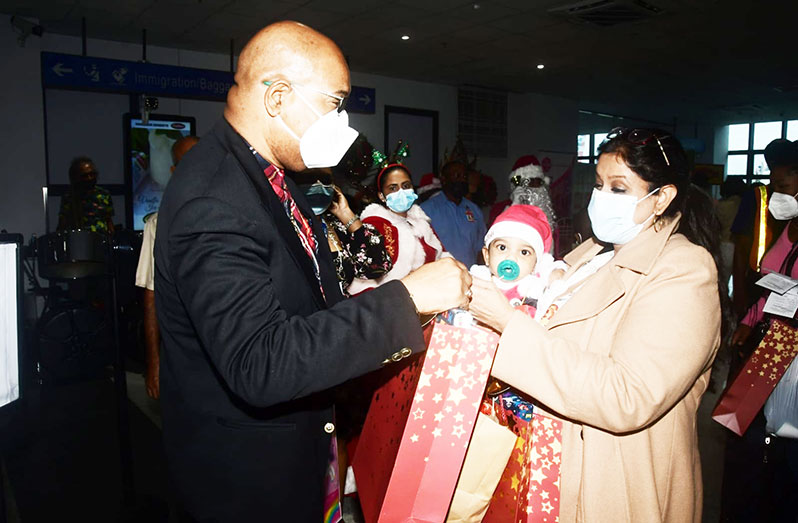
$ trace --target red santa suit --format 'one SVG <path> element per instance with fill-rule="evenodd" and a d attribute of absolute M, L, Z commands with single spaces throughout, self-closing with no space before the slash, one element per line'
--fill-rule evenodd
<path fill-rule="evenodd" d="M 385 247 L 392 259 L 393 267 L 389 272 L 378 278 L 371 280 L 355 278 L 348 290 L 353 295 L 378 286 L 390 281 L 402 278 L 422 265 L 439 259 L 443 253 L 443 248 L 431 226 L 429 218 L 419 205 L 412 205 L 407 213 L 407 217 L 400 216 L 382 205 L 375 203 L 366 207 L 361 215 L 361 220 L 375 227 L 379 233 L 383 236 Z"/>

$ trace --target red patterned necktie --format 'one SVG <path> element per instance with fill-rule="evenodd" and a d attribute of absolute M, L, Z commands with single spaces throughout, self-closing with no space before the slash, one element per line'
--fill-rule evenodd
<path fill-rule="evenodd" d="M 303 247 L 313 264 L 315 274 L 322 296 L 326 299 L 323 287 L 321 283 L 318 262 L 316 256 L 317 243 L 310 223 L 297 206 L 285 182 L 285 174 L 282 169 L 278 169 L 272 165 L 270 165 L 264 169 L 264 173 L 276 195 L 284 207 Z"/>

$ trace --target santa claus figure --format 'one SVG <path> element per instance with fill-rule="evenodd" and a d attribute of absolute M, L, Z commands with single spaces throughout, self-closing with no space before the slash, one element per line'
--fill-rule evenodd
<path fill-rule="evenodd" d="M 489 220 L 492 223 L 496 217 L 510 205 L 517 204 L 533 205 L 539 207 L 545 214 L 551 230 L 555 230 L 556 222 L 556 216 L 549 191 L 550 179 L 545 173 L 544 169 L 537 157 L 533 155 L 526 155 L 519 158 L 515 163 L 509 175 L 510 189 L 511 189 L 510 198 L 494 205 L 491 211 Z"/>

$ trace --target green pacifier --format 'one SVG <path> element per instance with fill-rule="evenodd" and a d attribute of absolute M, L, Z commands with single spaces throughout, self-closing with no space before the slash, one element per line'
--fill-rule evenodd
<path fill-rule="evenodd" d="M 514 261 L 510 260 L 503 260 L 498 264 L 497 268 L 498 276 L 503 280 L 508 281 L 512 281 L 518 278 L 520 274 L 520 268 L 518 264 Z"/>

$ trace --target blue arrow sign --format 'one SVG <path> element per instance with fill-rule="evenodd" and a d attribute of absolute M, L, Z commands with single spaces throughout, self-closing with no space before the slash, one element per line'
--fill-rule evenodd
<path fill-rule="evenodd" d="M 375 88 L 371 88 L 356 86 L 351 86 L 351 92 L 347 104 L 346 109 L 348 112 L 355 113 L 374 114 L 376 106 L 376 92 Z"/>
<path fill-rule="evenodd" d="M 225 71 L 202 69 L 63 54 L 57 53 L 41 52 L 42 82 L 47 87 L 132 93 L 141 93 L 188 98 L 218 99 L 224 100 L 233 82 L 233 74 Z"/>

